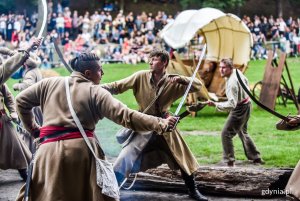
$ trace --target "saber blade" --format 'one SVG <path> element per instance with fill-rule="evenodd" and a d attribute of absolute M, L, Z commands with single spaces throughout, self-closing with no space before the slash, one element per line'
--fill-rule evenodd
<path fill-rule="evenodd" d="M 193 82 L 200 67 L 200 65 L 204 57 L 206 50 L 206 44 L 205 44 L 202 50 L 201 56 L 200 57 L 196 68 L 192 76 L 188 86 L 178 106 L 174 114 L 175 116 L 179 116 L 178 115 L 182 107 L 189 92 Z"/>

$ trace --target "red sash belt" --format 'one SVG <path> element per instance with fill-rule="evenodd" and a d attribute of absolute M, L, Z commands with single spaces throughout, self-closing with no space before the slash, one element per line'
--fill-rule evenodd
<path fill-rule="evenodd" d="M 248 95 L 248 97 L 244 99 L 240 102 L 236 105 L 241 105 L 246 104 L 250 101 L 250 97 Z"/>
<path fill-rule="evenodd" d="M 53 142 L 61 140 L 73 139 L 78 138 L 82 138 L 82 136 L 78 128 L 69 128 L 58 126 L 45 126 L 40 129 L 40 140 L 41 144 L 44 144 L 49 142 Z M 85 130 L 86 133 L 88 137 L 92 137 L 94 136 L 94 132 L 89 130 Z"/>
<path fill-rule="evenodd" d="M 0 117 L 3 117 L 1 116 L 6 115 L 6 113 L 4 109 L 0 110 Z"/>

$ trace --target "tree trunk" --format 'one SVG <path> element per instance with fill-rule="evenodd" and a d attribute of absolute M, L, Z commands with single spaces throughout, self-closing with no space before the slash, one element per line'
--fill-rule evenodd
<path fill-rule="evenodd" d="M 282 8 L 283 10 L 282 5 L 282 0 L 276 0 L 276 5 L 278 6 L 276 6 L 278 17 L 282 17 L 283 15 L 283 13 Z"/>
<path fill-rule="evenodd" d="M 269 192 L 272 190 L 284 190 L 285 187 L 292 172 L 292 169 L 268 169 L 253 167 L 236 167 L 232 168 L 224 167 L 202 167 L 196 172 L 195 177 L 196 181 L 201 192 L 208 194 L 224 195 L 231 196 L 267 197 L 271 196 Z M 165 191 L 178 192 L 184 192 L 187 190 L 180 175 L 179 171 L 173 171 L 165 167 L 160 167 L 160 168 L 148 170 L 146 173 L 138 173 L 136 181 L 132 189 L 137 190 Z M 126 188 L 131 184 L 134 178 L 130 177 L 125 185 Z M 281 193 L 276 193 L 277 197 Z"/>

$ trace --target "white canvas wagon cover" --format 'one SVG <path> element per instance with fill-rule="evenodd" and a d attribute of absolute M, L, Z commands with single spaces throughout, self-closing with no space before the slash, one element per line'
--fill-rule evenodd
<path fill-rule="evenodd" d="M 207 53 L 206 58 L 207 60 L 218 61 L 223 58 L 232 58 L 235 65 L 244 65 L 246 66 L 250 59 L 251 48 L 253 44 L 252 36 L 250 31 L 243 21 L 235 15 L 231 14 L 226 14 L 217 9 L 211 8 L 204 8 L 199 10 L 187 10 L 180 13 L 173 22 L 167 24 L 161 32 L 161 36 L 169 46 L 175 49 L 186 46 L 195 35 L 195 34 L 199 34 L 203 36 L 207 45 Z"/>

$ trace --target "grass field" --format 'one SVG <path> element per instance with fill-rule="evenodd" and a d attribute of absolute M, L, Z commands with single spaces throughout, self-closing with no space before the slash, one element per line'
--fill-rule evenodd
<path fill-rule="evenodd" d="M 300 158 L 300 130 L 289 132 L 276 130 L 275 125 L 279 119 L 262 110 L 257 108 L 253 103 L 253 111 L 248 126 L 248 130 L 256 145 L 261 153 L 262 157 L 266 162 L 266 167 L 294 167 Z M 211 132 L 220 134 L 228 114 L 217 112 L 213 107 L 205 107 L 195 118 L 187 117 L 179 123 L 179 128 L 184 131 L 193 131 L 201 130 L 204 135 L 184 135 L 184 138 L 200 163 L 201 164 L 213 164 L 219 162 L 222 157 L 222 148 L 220 135 L 212 135 Z M 110 155 L 117 155 L 121 146 L 117 144 L 113 134 L 121 127 L 105 119 L 97 124 L 97 132 L 103 145 L 105 151 Z M 104 65 L 104 75 L 102 83 L 109 82 L 123 78 L 139 70 L 148 68 L 148 64 L 140 64 L 135 66 L 120 64 Z M 265 66 L 267 60 L 259 60 L 249 62 L 249 67 L 246 73 L 251 85 L 254 85 L 257 81 L 262 80 Z M 287 61 L 295 88 L 297 95 L 300 85 L 300 59 L 294 58 Z M 131 91 L 115 96 L 130 108 L 137 109 L 137 105 Z M 281 104 L 276 104 L 276 110 L 284 115 L 297 113 L 296 106 L 289 100 L 286 108 Z M 246 160 L 240 140 L 235 136 L 234 141 L 236 156 L 236 160 Z M 56 71 L 63 75 L 68 75 L 67 71 L 63 68 L 57 68 Z M 7 84 L 11 87 L 17 80 L 9 80 Z M 174 112 L 179 102 L 176 102 L 170 110 Z"/>

